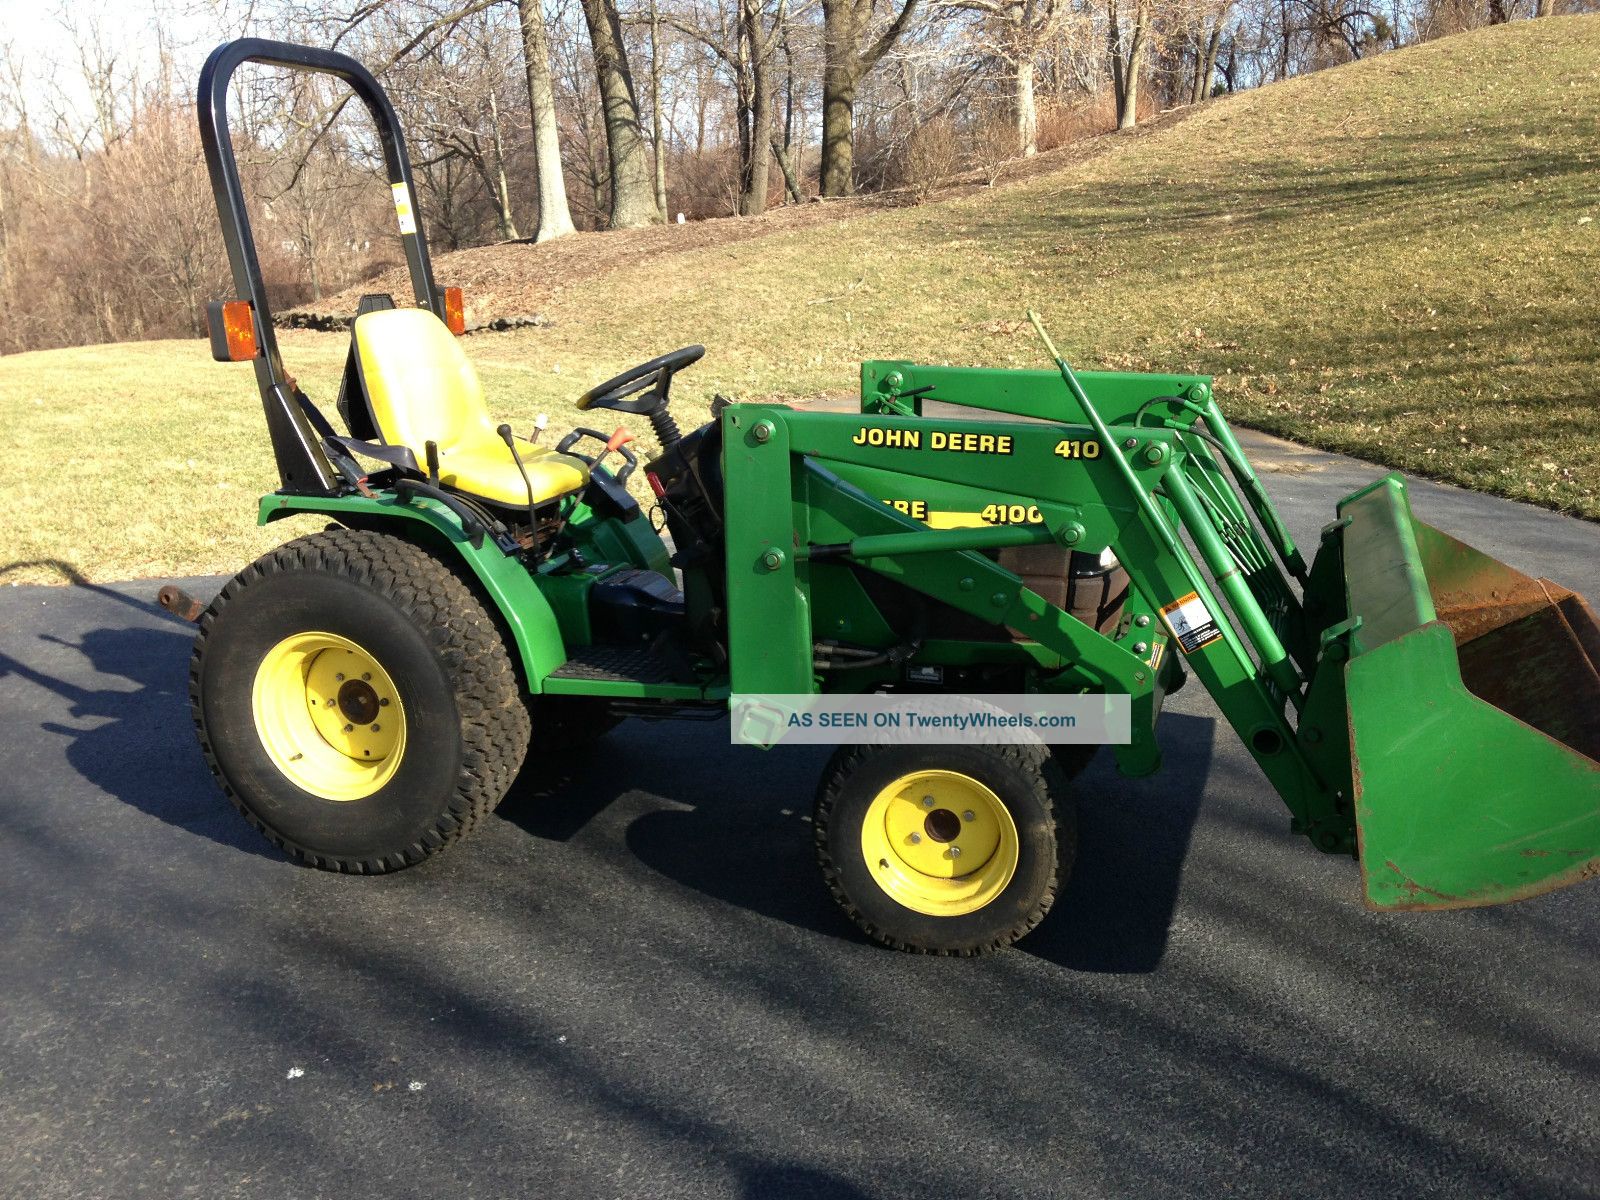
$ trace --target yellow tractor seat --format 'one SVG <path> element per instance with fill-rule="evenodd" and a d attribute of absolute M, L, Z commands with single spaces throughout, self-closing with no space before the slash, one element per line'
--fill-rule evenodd
<path fill-rule="evenodd" d="M 522 507 L 529 503 L 528 489 L 508 447 L 499 436 L 485 406 L 481 383 L 455 337 L 435 314 L 426 309 L 389 309 L 365 312 L 355 318 L 353 338 L 357 371 L 380 441 L 411 450 L 419 464 L 426 463 L 425 443 L 436 443 L 441 485 L 502 505 Z M 543 447 L 522 444 L 518 449 L 532 486 L 534 503 L 542 504 L 582 488 L 589 481 L 589 468 L 581 459 Z"/>

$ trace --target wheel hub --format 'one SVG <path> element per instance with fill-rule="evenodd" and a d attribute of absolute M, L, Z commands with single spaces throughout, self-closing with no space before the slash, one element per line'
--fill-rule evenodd
<path fill-rule="evenodd" d="M 950 809 L 940 808 L 929 813 L 924 822 L 924 829 L 927 836 L 936 842 L 946 844 L 954 841 L 960 836 L 962 823 L 960 817 Z"/>
<path fill-rule="evenodd" d="M 337 801 L 357 800 L 378 791 L 392 778 L 403 756 L 406 734 L 406 716 L 395 683 L 374 656 L 359 645 L 339 635 L 307 631 L 284 639 L 264 655 L 254 683 L 253 706 L 257 733 L 270 761 L 297 786 L 321 798 Z"/>
<path fill-rule="evenodd" d="M 338 708 L 348 721 L 358 724 L 369 724 L 377 718 L 380 708 L 380 698 L 370 684 L 362 680 L 347 680 L 339 689 L 336 699 Z"/>
<path fill-rule="evenodd" d="M 982 908 L 1002 892 L 1015 874 L 1020 854 L 1015 822 L 1002 800 L 980 780 L 954 770 L 924 770 L 903 775 L 881 790 L 870 806 L 862 828 L 862 852 L 877 884 L 897 902 L 917 912 L 938 916 L 958 916 Z"/>

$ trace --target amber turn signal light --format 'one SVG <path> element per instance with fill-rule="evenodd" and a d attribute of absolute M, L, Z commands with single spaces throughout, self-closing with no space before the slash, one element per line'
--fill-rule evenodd
<path fill-rule="evenodd" d="M 445 322 L 451 333 L 459 337 L 465 332 L 464 301 L 463 290 L 459 287 L 447 287 L 443 289 Z"/>
<path fill-rule="evenodd" d="M 212 355 L 216 361 L 225 362 L 249 361 L 258 357 L 260 353 L 252 304 L 246 301 L 213 301 L 208 304 L 207 317 Z"/>

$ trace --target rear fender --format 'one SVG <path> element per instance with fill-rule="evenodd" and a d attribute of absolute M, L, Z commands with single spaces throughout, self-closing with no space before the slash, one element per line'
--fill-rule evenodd
<path fill-rule="evenodd" d="M 544 679 L 567 660 L 554 611 L 526 569 L 487 539 L 474 548 L 458 517 L 445 506 L 424 496 L 402 499 L 386 492 L 372 496 L 300 496 L 274 493 L 261 498 L 257 522 L 263 524 L 302 512 L 322 513 L 343 524 L 355 527 L 384 529 L 408 540 L 427 542 L 436 553 L 446 546 L 464 563 L 481 596 L 496 610 L 514 639 L 529 693 L 541 692 Z"/>

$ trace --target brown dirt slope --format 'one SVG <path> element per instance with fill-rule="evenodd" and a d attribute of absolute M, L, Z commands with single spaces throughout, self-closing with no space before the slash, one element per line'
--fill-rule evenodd
<path fill-rule="evenodd" d="M 435 257 L 434 276 L 443 285 L 463 287 L 469 325 L 485 324 L 495 319 L 538 316 L 570 286 L 630 265 L 760 238 L 890 209 L 915 205 L 908 191 L 899 190 L 848 199 L 820 200 L 774 208 L 758 218 L 728 217 L 635 230 L 587 232 L 540 244 L 522 240 L 466 249 Z M 1166 112 L 1130 132 L 1101 134 L 1007 165 L 994 190 L 1002 191 L 1026 180 L 1093 160 L 1111 149 L 1166 129 L 1201 109 L 1188 107 Z M 280 315 L 280 323 L 300 325 L 306 318 L 347 320 L 362 293 L 388 293 L 404 304 L 411 295 L 407 271 L 399 266 L 353 288 Z M 935 204 L 991 190 L 973 174 L 955 177 L 936 191 L 930 201 Z"/>

